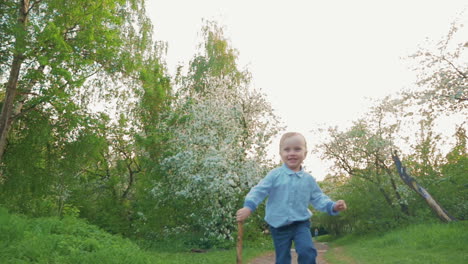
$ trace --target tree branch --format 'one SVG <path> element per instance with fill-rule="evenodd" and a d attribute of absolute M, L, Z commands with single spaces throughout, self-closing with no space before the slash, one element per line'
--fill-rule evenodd
<path fill-rule="evenodd" d="M 423 198 L 424 198 L 426 202 L 432 210 L 436 213 L 440 220 L 447 222 L 456 221 L 457 219 L 450 215 L 445 209 L 441 207 L 438 203 L 424 188 L 418 184 L 414 178 L 407 174 L 406 169 L 402 164 L 400 160 L 397 155 L 396 151 L 393 152 L 392 157 L 395 163 L 398 172 L 402 180 L 412 189 L 416 192 Z"/>
<path fill-rule="evenodd" d="M 451 66 L 452 66 L 453 69 L 462 77 L 466 79 L 467 77 L 467 75 L 456 67 L 452 62 L 445 58 L 445 56 L 442 56 L 441 59 L 445 61 Z"/>

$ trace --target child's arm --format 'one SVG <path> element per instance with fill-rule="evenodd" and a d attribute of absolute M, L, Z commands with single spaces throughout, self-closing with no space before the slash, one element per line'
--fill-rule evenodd
<path fill-rule="evenodd" d="M 331 215 L 338 215 L 339 212 L 344 210 L 346 209 L 346 205 L 344 201 L 342 200 L 336 201 L 338 202 L 333 202 L 328 196 L 323 193 L 319 186 L 315 183 L 313 189 L 311 197 L 310 202 L 313 206 L 316 209 L 323 212 L 326 212 Z"/>
<path fill-rule="evenodd" d="M 237 211 L 236 216 L 237 221 L 243 221 L 248 218 L 253 211 L 255 211 L 258 206 L 266 197 L 268 195 L 273 184 L 274 174 L 270 172 L 265 178 L 260 181 L 257 185 L 250 190 L 245 199 L 244 207 Z"/>

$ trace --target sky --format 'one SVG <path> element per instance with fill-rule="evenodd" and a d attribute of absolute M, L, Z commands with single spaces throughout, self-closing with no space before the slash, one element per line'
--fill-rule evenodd
<path fill-rule="evenodd" d="M 253 74 L 252 87 L 261 89 L 288 130 L 304 133 L 310 147 L 315 143 L 313 129 L 332 126 L 346 127 L 366 113 L 372 102 L 412 86 L 416 79 L 416 73 L 411 71 L 407 57 L 417 51 L 419 45 L 423 45 L 427 39 L 437 41 L 443 38 L 456 18 L 466 21 L 468 14 L 468 0 L 396 0 L 392 1 L 360 0 L 337 0 L 333 1 L 295 0 L 283 1 L 265 0 L 147 0 L 147 14 L 153 22 L 156 40 L 167 42 L 168 48 L 165 58 L 170 73 L 174 75 L 177 65 L 186 66 L 197 51 L 197 47 L 200 42 L 203 19 L 217 21 L 219 25 L 224 27 L 225 36 L 239 53 L 238 66 L 247 69 Z M 310 153 L 303 165 L 320 181 L 326 176 L 329 164 Z M 271 156 L 279 161 L 278 148 L 279 138 L 275 138 L 271 148 Z"/>

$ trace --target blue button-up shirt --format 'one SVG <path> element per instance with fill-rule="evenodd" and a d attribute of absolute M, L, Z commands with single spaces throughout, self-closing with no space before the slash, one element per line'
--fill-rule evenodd
<path fill-rule="evenodd" d="M 284 164 L 282 166 L 272 170 L 254 187 L 250 191 L 246 196 L 244 206 L 250 208 L 253 212 L 263 200 L 268 196 L 265 219 L 268 224 L 276 228 L 282 226 L 287 225 L 295 221 L 301 221 L 309 219 L 312 215 L 308 207 L 310 203 L 317 210 L 329 213 L 331 215 L 336 215 L 339 213 L 333 211 L 334 203 L 330 198 L 323 193 L 313 177 L 308 173 L 302 170 L 295 172 L 291 170 Z"/>

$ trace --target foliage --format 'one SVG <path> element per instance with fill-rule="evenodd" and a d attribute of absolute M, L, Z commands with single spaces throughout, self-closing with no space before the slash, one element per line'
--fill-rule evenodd
<path fill-rule="evenodd" d="M 345 200 L 348 205 L 348 210 L 342 213 L 338 216 L 332 216 L 318 211 L 314 212 L 313 221 L 315 226 L 321 227 L 334 236 L 340 236 L 345 234 L 354 233 L 362 234 L 389 230 L 396 227 L 402 223 L 398 218 L 402 216 L 398 208 L 392 208 L 387 206 L 385 199 L 378 186 L 358 177 L 350 177 L 346 183 L 338 186 L 330 183 L 333 179 L 327 179 L 321 184 L 330 196 Z"/>
<path fill-rule="evenodd" d="M 457 129 L 455 137 L 457 138 L 457 142 L 451 151 L 446 155 L 447 162 L 441 166 L 441 172 L 442 176 L 430 187 L 430 191 L 437 197 L 446 210 L 459 220 L 466 220 L 468 217 L 468 206 L 467 202 L 468 192 L 468 180 L 466 176 L 467 175 L 468 167 L 467 140 L 466 129 L 461 126 Z"/>
<path fill-rule="evenodd" d="M 139 247 L 126 239 L 106 233 L 95 226 L 90 225 L 81 220 L 71 217 L 67 217 L 61 220 L 57 218 L 45 218 L 29 219 L 19 216 L 10 214 L 4 209 L 0 207 L 0 261 L 3 263 L 130 263 L 156 263 L 156 258 L 147 252 L 142 251 Z"/>
<path fill-rule="evenodd" d="M 326 178 L 324 189 L 333 197 L 344 199 L 350 204 L 350 210 L 343 213 L 336 219 L 323 214 L 316 214 L 315 223 L 326 228 L 332 234 L 354 233 L 352 232 L 364 233 L 394 228 L 418 218 L 425 219 L 433 217 L 425 203 L 420 197 L 401 182 L 393 165 L 390 155 L 394 150 L 409 148 L 403 144 L 416 141 L 410 148 L 413 152 L 406 155 L 404 161 L 410 172 L 436 199 L 440 201 L 443 207 L 458 215 L 466 215 L 466 208 L 462 205 L 465 197 L 463 183 L 460 175 L 465 171 L 463 163 L 466 156 L 465 145 L 463 139 L 467 137 L 461 132 L 463 125 L 459 128 L 457 144 L 446 159 L 440 154 L 441 136 L 433 131 L 435 118 L 428 112 L 423 111 L 419 123 L 420 128 L 415 135 L 416 140 L 403 139 L 400 135 L 404 124 L 408 124 L 415 119 L 415 115 L 404 115 L 409 107 L 402 100 L 384 100 L 370 111 L 365 118 L 355 122 L 353 126 L 343 132 L 334 127 L 327 130 L 329 140 L 317 146 L 324 158 L 334 161 L 335 174 Z M 453 178 L 462 185 L 457 187 L 449 180 Z M 441 189 L 439 184 L 443 184 L 446 188 Z M 448 159 L 455 160 L 456 165 Z"/>
<path fill-rule="evenodd" d="M 5 41 L 0 56 L 0 79 L 2 86 L 6 86 L 7 74 L 12 71 L 12 61 L 20 52 L 22 63 L 17 85 L 19 93 L 16 99 L 6 151 L 0 176 L 0 200 L 16 211 L 35 216 L 77 214 L 113 232 L 130 233 L 132 213 L 131 204 L 142 169 L 141 159 L 135 135 L 151 125 L 144 116 L 157 116 L 156 111 L 162 112 L 170 89 L 168 78 L 160 61 L 161 49 L 152 39 L 152 26 L 145 14 L 144 1 L 65 1 L 50 0 L 46 1 L 31 1 L 21 37 L 23 42 L 16 41 L 21 32 L 16 23 L 20 5 L 11 1 L 1 1 L 2 14 L 0 38 Z"/>
<path fill-rule="evenodd" d="M 335 262 L 345 252 L 348 259 L 352 259 L 355 263 L 375 263 L 377 259 L 381 263 L 463 263 L 467 261 L 468 257 L 465 250 L 468 245 L 468 237 L 465 231 L 467 224 L 466 222 L 454 222 L 449 224 L 437 223 L 428 223 L 413 225 L 397 229 L 390 232 L 381 232 L 363 236 L 359 235 L 346 236 L 331 243 L 331 249 L 326 253 L 325 258 L 329 261 Z"/>
<path fill-rule="evenodd" d="M 186 243 L 188 239 L 179 236 L 171 238 L 172 244 L 166 241 L 145 241 L 153 243 L 150 247 L 146 245 L 146 250 L 128 240 L 116 235 L 111 235 L 96 227 L 73 217 L 67 217 L 60 219 L 55 217 L 31 219 L 21 216 L 8 213 L 5 209 L 0 207 L 0 263 L 7 263 L 133 263 L 159 263 L 163 264 L 172 263 L 225 263 L 236 258 L 235 249 L 218 251 L 210 251 L 202 254 L 188 252 Z M 267 251 L 273 250 L 269 236 L 265 238 L 259 238 L 254 241 L 245 241 L 244 257 L 246 261 Z"/>
<path fill-rule="evenodd" d="M 6 179 L 0 187 L 2 191 L 0 196 L 3 201 L 8 201 L 9 207 L 16 211 L 36 216 L 53 215 L 62 215 L 64 207 L 68 202 L 71 192 L 70 187 L 78 183 L 76 175 L 83 170 L 93 166 L 94 158 L 105 145 L 105 141 L 97 132 L 97 120 L 82 114 L 75 113 L 73 119 L 56 119 L 46 112 L 33 111 L 24 116 L 24 122 L 18 123 L 13 127 L 18 132 L 9 140 L 9 150 L 5 156 L 5 166 L 3 172 Z M 79 133 L 74 135 L 75 140 L 69 140 L 69 137 L 78 126 L 82 128 Z"/>

